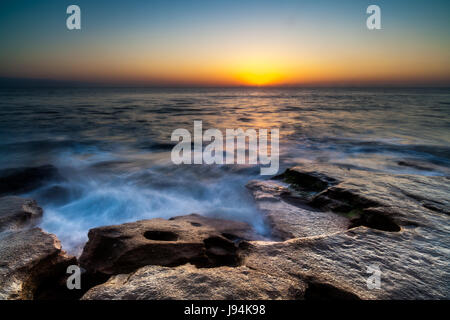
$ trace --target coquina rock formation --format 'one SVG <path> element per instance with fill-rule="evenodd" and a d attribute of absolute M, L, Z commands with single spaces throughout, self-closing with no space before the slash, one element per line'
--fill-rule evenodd
<path fill-rule="evenodd" d="M 33 226 L 43 212 L 34 201 L 14 197 L 0 197 L 0 299 L 49 298 L 51 289 L 58 288 L 59 298 L 78 298 L 83 294 L 83 299 L 450 299 L 450 252 L 449 237 L 450 187 L 449 178 L 442 176 L 391 175 L 383 173 L 363 171 L 357 168 L 316 164 L 295 167 L 270 180 L 248 182 L 248 190 L 271 229 L 271 238 L 260 236 L 246 223 L 210 218 L 194 214 L 167 219 L 154 219 L 92 229 L 79 261 L 63 252 L 56 237 Z M 78 296 L 65 293 L 62 283 L 67 265 L 78 263 L 83 269 L 83 288 Z"/>
<path fill-rule="evenodd" d="M 150 265 L 138 268 L 133 272 L 113 276 L 105 283 L 92 288 L 84 295 L 83 299 L 252 299 L 264 298 L 283 299 L 448 299 L 450 292 L 449 278 L 450 274 L 448 236 L 449 180 L 445 177 L 396 176 L 347 168 L 326 166 L 304 166 L 290 169 L 274 180 L 264 181 L 250 181 L 248 187 L 261 211 L 271 226 L 275 241 L 266 241 L 246 239 L 238 242 L 234 263 L 227 266 L 219 265 L 172 263 L 172 267 L 167 267 L 167 261 L 153 261 Z M 380 288 L 368 285 L 375 270 L 380 271 Z M 167 239 L 167 245 L 184 237 L 182 232 L 171 229 L 174 233 L 172 239 Z M 159 222 L 149 220 L 148 224 L 165 230 Z M 159 250 L 159 244 L 150 244 L 147 250 Z"/>
<path fill-rule="evenodd" d="M 0 299 L 33 299 L 38 296 L 42 288 L 53 282 L 57 282 L 65 276 L 67 266 L 77 263 L 75 258 L 62 251 L 60 242 L 55 236 L 33 226 L 37 218 L 42 215 L 42 209 L 38 207 L 35 201 L 13 197 L 2 197 L 0 201 L 0 242 Z"/>

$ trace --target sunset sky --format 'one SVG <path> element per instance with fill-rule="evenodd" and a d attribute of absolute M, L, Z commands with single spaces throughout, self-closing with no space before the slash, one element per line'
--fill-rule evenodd
<path fill-rule="evenodd" d="M 70 80 L 117 84 L 180 85 L 287 85 L 317 84 L 450 84 L 450 1 L 363 1 L 263 0 L 153 1 L 123 0 L 117 1 L 47 1 L 2 0 L 0 6 L 1 47 L 0 52 L 0 77 Z M 82 31 L 70 31 L 66 29 L 66 9 L 71 3 L 81 6 Z M 369 31 L 366 27 L 366 8 L 371 4 L 380 5 L 382 14 L 382 30 Z"/>

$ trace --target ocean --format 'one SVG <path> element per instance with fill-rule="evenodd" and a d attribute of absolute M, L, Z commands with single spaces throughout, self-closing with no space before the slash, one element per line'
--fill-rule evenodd
<path fill-rule="evenodd" d="M 450 89 L 442 88 L 175 88 L 18 88 L 0 90 L 0 168 L 29 167 L 51 164 L 58 168 L 62 178 L 48 182 L 38 189 L 21 196 L 36 199 L 45 212 L 39 227 L 57 235 L 65 250 L 78 254 L 87 239 L 87 233 L 90 228 L 158 217 L 166 218 L 193 213 L 248 222 L 261 234 L 269 235 L 270 231 L 255 206 L 244 185 L 250 180 L 269 178 L 261 175 L 258 165 L 173 165 L 170 154 L 174 144 L 171 140 L 172 131 L 182 127 L 192 132 L 194 120 L 203 120 L 203 129 L 267 129 L 278 128 L 280 133 L 280 172 L 297 164 L 317 162 L 391 173 L 426 175 L 450 175 Z"/>

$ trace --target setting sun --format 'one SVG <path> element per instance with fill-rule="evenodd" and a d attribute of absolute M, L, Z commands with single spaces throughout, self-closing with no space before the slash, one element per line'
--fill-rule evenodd
<path fill-rule="evenodd" d="M 274 72 L 256 71 L 248 71 L 250 72 L 245 72 L 241 73 L 238 77 L 238 81 L 246 85 L 254 85 L 258 86 L 271 85 L 279 84 L 282 79 L 282 76 L 278 73 Z"/>
<path fill-rule="evenodd" d="M 258 60 L 255 58 L 249 63 L 247 59 L 243 59 L 241 63 L 236 67 L 235 77 L 236 81 L 240 84 L 254 86 L 258 86 L 275 85 L 282 84 L 286 77 L 281 70 L 285 70 L 281 65 L 274 62 L 270 62 L 265 60 Z"/>

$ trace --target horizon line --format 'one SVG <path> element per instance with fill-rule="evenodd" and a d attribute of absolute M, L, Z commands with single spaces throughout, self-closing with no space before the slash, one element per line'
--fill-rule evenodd
<path fill-rule="evenodd" d="M 161 83 L 138 81 L 140 82 L 127 81 L 119 82 L 97 81 L 70 80 L 64 79 L 28 78 L 1 77 L 0 75 L 0 88 L 31 87 L 61 87 L 110 88 L 335 88 L 339 87 L 356 88 L 387 88 L 391 87 L 396 88 L 450 88 L 450 80 L 438 81 L 361 81 L 338 81 L 301 83 L 285 84 L 249 85 L 243 84 L 217 84 L 195 83 Z"/>

